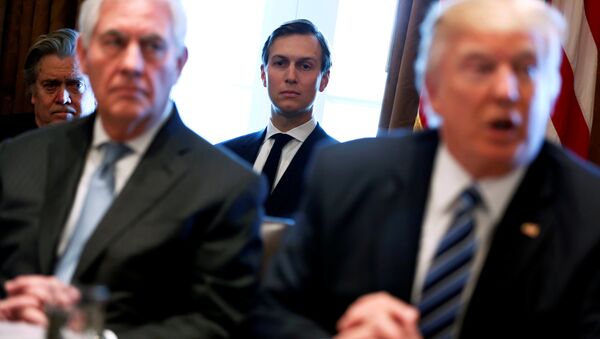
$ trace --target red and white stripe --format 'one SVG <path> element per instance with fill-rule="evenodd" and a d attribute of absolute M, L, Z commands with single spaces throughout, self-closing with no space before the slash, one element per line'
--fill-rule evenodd
<path fill-rule="evenodd" d="M 590 139 L 594 108 L 598 61 L 598 46 L 600 46 L 600 0 L 553 0 L 549 2 L 563 13 L 568 23 L 568 36 L 563 47 L 564 55 L 561 71 L 563 80 L 562 87 L 552 118 L 552 123 L 548 127 L 548 137 L 559 142 L 576 153 L 583 158 L 587 158 L 589 153 Z"/>

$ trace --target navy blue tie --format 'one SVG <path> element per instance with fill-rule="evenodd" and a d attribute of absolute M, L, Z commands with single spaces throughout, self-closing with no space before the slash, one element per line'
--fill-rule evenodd
<path fill-rule="evenodd" d="M 430 267 L 426 275 L 422 293 L 421 301 L 418 306 L 421 316 L 420 328 L 424 338 L 452 338 L 456 331 L 456 323 L 462 304 L 461 296 L 470 276 L 473 258 L 476 252 L 475 222 L 474 213 L 475 208 L 480 202 L 480 197 L 476 187 L 470 187 L 461 194 L 455 214 L 451 225 L 439 244 Z"/>
<path fill-rule="evenodd" d="M 104 156 L 100 165 L 95 171 L 91 177 L 87 194 L 74 230 L 63 254 L 57 264 L 54 275 L 60 280 L 67 283 L 71 281 L 80 256 L 87 241 L 106 212 L 114 199 L 114 190 L 115 184 L 114 165 L 118 160 L 131 151 L 129 147 L 123 144 L 117 143 L 107 143 L 101 146 L 105 148 Z"/>
<path fill-rule="evenodd" d="M 270 137 L 275 140 L 264 166 L 263 165 L 262 173 L 267 177 L 271 190 L 275 187 L 275 180 L 281 157 L 283 147 L 290 141 L 295 138 L 287 134 L 277 133 Z"/>

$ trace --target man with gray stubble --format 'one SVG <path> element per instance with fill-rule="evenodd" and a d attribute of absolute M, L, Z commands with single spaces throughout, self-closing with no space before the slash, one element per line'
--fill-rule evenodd
<path fill-rule="evenodd" d="M 76 46 L 81 68 L 88 75 L 98 103 L 97 111 L 90 116 L 0 144 L 0 278 L 5 296 L 0 302 L 0 319 L 44 325 L 49 321 L 43 309 L 49 305 L 69 307 L 79 300 L 79 286 L 104 285 L 111 290 L 106 305 L 106 326 L 120 338 L 225 338 L 244 317 L 253 299 L 261 251 L 258 230 L 266 188 L 258 176 L 194 133 L 184 125 L 169 95 L 187 60 L 188 52 L 184 44 L 187 20 L 179 0 L 88 0 L 83 3 L 79 17 L 80 38 Z"/>

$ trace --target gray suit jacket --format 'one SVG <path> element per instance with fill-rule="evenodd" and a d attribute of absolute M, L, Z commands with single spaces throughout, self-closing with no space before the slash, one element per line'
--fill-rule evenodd
<path fill-rule="evenodd" d="M 73 278 L 76 285 L 104 284 L 110 288 L 111 296 L 106 309 L 107 327 L 115 331 L 120 338 L 222 338 L 242 319 L 253 297 L 261 250 L 258 228 L 262 210 L 261 205 L 267 193 L 263 182 L 250 170 L 242 166 L 185 127 L 174 109 L 169 119 L 156 136 L 132 175 L 86 244 Z M 4 280 L 20 274 L 52 274 L 57 261 L 56 252 L 58 242 L 73 202 L 92 134 L 95 114 L 77 121 L 45 129 L 0 145 L 0 279 Z"/>
<path fill-rule="evenodd" d="M 324 148 L 317 156 L 308 187 L 307 196 L 295 227 L 291 229 L 266 278 L 259 305 L 247 325 L 255 338 L 320 338 L 333 336 L 337 320 L 359 296 L 378 291 L 384 291 L 409 302 L 412 290 L 421 229 L 438 137 L 435 130 L 414 135 L 363 140 Z M 574 159 L 547 142 L 529 168 L 496 229 L 490 249 L 466 312 L 459 338 L 600 338 L 600 208 L 600 173 L 596 168 Z M 539 224 L 539 236 L 529 237 L 520 227 L 527 222 Z"/>

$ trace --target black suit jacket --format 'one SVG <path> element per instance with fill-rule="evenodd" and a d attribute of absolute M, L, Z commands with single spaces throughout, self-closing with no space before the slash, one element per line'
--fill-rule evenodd
<path fill-rule="evenodd" d="M 248 325 L 255 338 L 320 338 L 333 336 L 337 320 L 359 296 L 378 291 L 385 291 L 405 301 L 410 300 L 423 218 L 438 139 L 436 131 L 408 136 L 362 140 L 323 149 L 316 158 L 314 170 L 309 178 L 306 200 L 299 214 L 296 227 L 291 229 L 266 278 L 259 304 Z M 546 143 L 531 165 L 496 229 L 490 249 L 465 315 L 460 338 L 600 338 L 600 219 L 600 175 L 598 170 L 573 159 L 555 146 Z M 527 222 L 539 224 L 540 236 L 530 238 L 520 228 Z"/>
<path fill-rule="evenodd" d="M 265 214 L 271 216 L 291 218 L 296 211 L 302 196 L 306 168 L 318 144 L 329 142 L 330 143 L 338 143 L 335 139 L 330 136 L 317 124 L 315 128 L 303 143 L 291 162 L 283 175 L 265 202 Z M 221 144 L 231 150 L 243 159 L 252 165 L 255 161 L 266 134 L 266 129 L 226 141 Z"/>
<path fill-rule="evenodd" d="M 121 338 L 223 338 L 244 316 L 253 297 L 261 250 L 258 227 L 262 212 L 261 204 L 266 194 L 265 183 L 259 177 L 195 134 L 184 125 L 175 110 L 156 136 L 128 181 L 86 244 L 73 277 L 73 283 L 82 285 L 103 284 L 110 288 L 111 295 L 106 308 L 107 326 Z M 0 280 L 23 274 L 52 274 L 57 261 L 56 249 L 73 201 L 91 139 L 95 115 L 71 123 L 48 127 L 23 137 L 8 141 L 0 145 Z"/>

